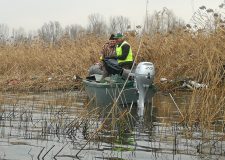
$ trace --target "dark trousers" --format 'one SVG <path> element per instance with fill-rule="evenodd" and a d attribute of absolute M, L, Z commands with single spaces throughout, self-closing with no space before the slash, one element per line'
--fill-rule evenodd
<path fill-rule="evenodd" d="M 133 64 L 133 61 L 129 61 L 127 62 L 123 62 L 119 63 L 119 66 L 126 69 L 131 69 Z"/>

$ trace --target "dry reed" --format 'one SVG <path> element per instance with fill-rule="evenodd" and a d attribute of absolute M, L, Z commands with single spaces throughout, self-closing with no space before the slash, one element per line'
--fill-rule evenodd
<path fill-rule="evenodd" d="M 127 39 L 132 46 L 134 54 L 136 54 L 141 37 L 143 41 L 137 61 L 150 61 L 154 63 L 156 67 L 156 72 L 155 83 L 159 89 L 171 91 L 177 84 L 173 83 L 163 84 L 160 83 L 161 76 L 174 81 L 184 79 L 192 79 L 198 82 L 204 83 L 208 85 L 208 89 L 194 91 L 192 95 L 193 99 L 188 107 L 188 111 L 182 111 L 188 123 L 192 124 L 196 121 L 201 122 L 203 126 L 207 126 L 218 117 L 225 117 L 221 112 L 224 107 L 225 88 L 223 79 L 224 73 L 223 66 L 225 63 L 225 33 L 224 28 L 220 28 L 217 32 L 210 34 L 206 34 L 202 32 L 192 33 L 185 30 L 181 29 L 165 34 L 156 34 L 152 36 L 146 35 L 140 37 L 134 34 L 127 34 Z M 107 38 L 94 35 L 86 35 L 74 41 L 63 38 L 54 45 L 50 45 L 46 44 L 41 41 L 35 41 L 28 43 L 1 46 L 0 55 L 2 61 L 0 65 L 0 90 L 43 90 L 66 89 L 72 89 L 80 87 L 81 82 L 77 77 L 79 76 L 84 78 L 87 75 L 89 67 L 96 62 L 98 62 L 100 50 Z M 201 100 L 198 107 L 195 103 L 199 98 L 201 94 Z M 207 125 L 203 122 L 209 123 Z"/>

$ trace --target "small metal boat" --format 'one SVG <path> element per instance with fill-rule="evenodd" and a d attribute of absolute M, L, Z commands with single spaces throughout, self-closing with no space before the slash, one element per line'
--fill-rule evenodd
<path fill-rule="evenodd" d="M 155 73 L 155 69 L 153 63 L 149 62 L 140 62 L 134 71 L 126 70 L 124 68 L 122 76 L 117 74 L 103 79 L 102 81 L 101 76 L 103 75 L 94 74 L 92 79 L 87 79 L 83 80 L 84 87 L 89 99 L 93 100 L 94 104 L 97 106 L 104 106 L 111 105 L 115 103 L 118 105 L 128 105 L 133 103 L 137 103 L 139 110 L 139 114 L 142 115 L 143 113 L 145 103 L 150 103 L 153 96 L 156 91 L 156 87 L 153 84 L 154 77 Z"/>

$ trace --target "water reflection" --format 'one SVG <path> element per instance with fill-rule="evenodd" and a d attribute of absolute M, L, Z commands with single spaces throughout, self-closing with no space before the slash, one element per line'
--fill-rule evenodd
<path fill-rule="evenodd" d="M 145 106 L 144 118 L 139 117 L 137 113 L 137 106 L 134 105 L 121 108 L 116 108 L 113 111 L 111 107 L 100 108 L 88 106 L 88 102 L 85 102 L 87 96 L 82 92 L 47 92 L 45 93 L 28 93 L 24 94 L 14 93 L 2 93 L 0 97 L 0 159 L 91 159 L 141 159 L 145 160 L 150 159 L 218 159 L 224 156 L 224 150 L 223 132 L 216 132 L 213 130 L 210 132 L 199 131 L 198 129 L 190 131 L 187 127 L 180 122 L 180 116 L 175 105 L 168 94 L 157 93 L 153 98 L 152 102 Z M 187 93 L 172 94 L 176 102 L 180 109 L 184 110 L 187 106 L 191 96 Z M 203 139 L 209 135 L 210 139 Z M 79 152 L 78 157 L 75 156 Z"/>

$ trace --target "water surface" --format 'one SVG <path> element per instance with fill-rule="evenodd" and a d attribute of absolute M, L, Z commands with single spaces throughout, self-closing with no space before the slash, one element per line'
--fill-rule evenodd
<path fill-rule="evenodd" d="M 72 91 L 74 92 L 55 92 L 33 93 L 2 93 L 0 97 L 0 159 L 19 159 L 23 160 L 30 159 L 83 159 L 87 160 L 100 159 L 132 159 L 144 160 L 153 159 L 161 160 L 170 159 L 180 159 L 184 160 L 193 159 L 224 159 L 225 146 L 223 135 L 223 131 L 212 130 L 207 132 L 202 131 L 197 127 L 189 131 L 189 127 L 180 122 L 181 118 L 179 109 L 184 111 L 190 101 L 190 93 L 184 92 L 170 95 L 168 94 L 158 93 L 154 96 L 151 104 L 145 108 L 145 113 L 143 118 L 137 116 L 137 108 L 135 105 L 126 107 L 128 114 L 120 119 L 114 119 L 109 117 L 107 121 L 103 126 L 102 130 L 96 132 L 101 125 L 110 108 L 102 108 L 88 107 L 88 103 L 85 93 Z M 109 126 L 115 121 L 115 129 Z M 125 109 L 123 108 L 119 111 L 123 112 Z M 204 139 L 208 135 L 209 139 Z"/>

